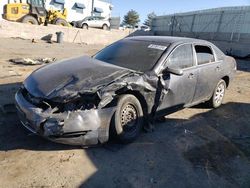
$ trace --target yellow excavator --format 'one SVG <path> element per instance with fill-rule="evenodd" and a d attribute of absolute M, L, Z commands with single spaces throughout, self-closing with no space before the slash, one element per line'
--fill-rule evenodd
<path fill-rule="evenodd" d="M 10 3 L 5 5 L 4 10 L 4 18 L 10 21 L 14 21 L 19 22 L 32 24 L 36 25 L 45 24 L 43 25 L 52 24 L 64 26 L 70 26 L 70 24 L 66 21 L 67 15 L 67 11 L 65 8 L 62 12 L 58 10 L 52 10 L 46 11 L 45 6 L 44 0 L 28 0 L 24 3 L 23 4 L 21 0 L 20 3 Z"/>

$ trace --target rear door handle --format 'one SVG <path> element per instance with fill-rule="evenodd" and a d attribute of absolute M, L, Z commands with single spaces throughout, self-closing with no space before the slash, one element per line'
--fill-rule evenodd
<path fill-rule="evenodd" d="M 190 73 L 188 77 L 189 79 L 193 79 L 194 78 L 194 74 L 192 73 Z"/>

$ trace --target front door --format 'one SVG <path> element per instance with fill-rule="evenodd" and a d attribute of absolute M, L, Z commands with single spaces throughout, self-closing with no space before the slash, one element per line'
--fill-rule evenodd
<path fill-rule="evenodd" d="M 167 59 L 166 63 L 164 67 L 167 67 L 175 69 L 179 69 L 183 70 L 183 75 L 175 75 L 170 73 L 169 75 L 163 75 L 163 79 L 165 77 L 168 79 L 164 79 L 164 84 L 167 90 L 166 94 L 162 94 L 162 100 L 159 106 L 157 111 L 162 115 L 179 109 L 191 103 L 193 99 L 198 76 L 197 71 L 195 64 L 194 57 L 194 52 L 192 44 L 183 44 L 174 49 Z"/>

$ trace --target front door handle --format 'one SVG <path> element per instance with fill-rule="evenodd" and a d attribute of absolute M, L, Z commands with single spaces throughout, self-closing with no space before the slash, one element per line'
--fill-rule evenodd
<path fill-rule="evenodd" d="M 190 73 L 188 77 L 189 79 L 193 79 L 194 78 L 194 74 L 192 73 Z"/>

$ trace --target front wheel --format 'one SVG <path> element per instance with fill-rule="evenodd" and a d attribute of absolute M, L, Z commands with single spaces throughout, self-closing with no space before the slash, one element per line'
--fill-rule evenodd
<path fill-rule="evenodd" d="M 30 15 L 25 16 L 22 20 L 22 23 L 26 23 L 34 25 L 38 25 L 38 22 L 36 18 Z"/>
<path fill-rule="evenodd" d="M 66 20 L 59 18 L 55 20 L 54 23 L 56 25 L 64 26 L 68 26 L 68 22 Z"/>
<path fill-rule="evenodd" d="M 226 84 L 224 80 L 220 80 L 217 85 L 210 100 L 208 102 L 210 106 L 214 108 L 219 108 L 217 107 L 221 106 L 225 93 L 226 88 Z"/>
<path fill-rule="evenodd" d="M 128 94 L 124 95 L 121 95 L 119 99 L 118 100 L 116 111 L 113 116 L 112 118 L 111 127 L 111 132 L 112 136 L 115 136 L 120 141 L 123 143 L 129 143 L 136 139 L 138 136 L 142 128 L 143 124 L 143 111 L 141 105 L 139 101 L 135 96 Z"/>
<path fill-rule="evenodd" d="M 88 25 L 87 24 L 83 24 L 82 27 L 82 29 L 88 29 Z"/>

